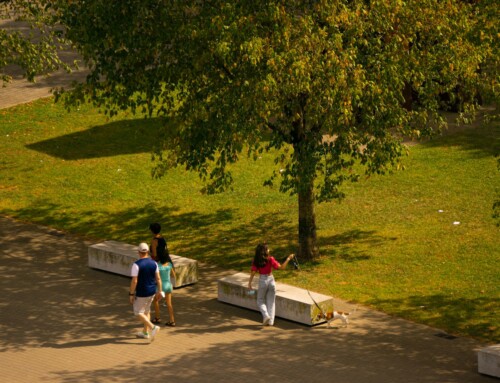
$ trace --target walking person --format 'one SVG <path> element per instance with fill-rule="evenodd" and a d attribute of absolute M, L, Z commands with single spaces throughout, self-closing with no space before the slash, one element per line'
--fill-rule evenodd
<path fill-rule="evenodd" d="M 165 239 L 161 233 L 161 225 L 158 223 L 151 223 L 149 228 L 153 235 L 150 247 L 151 253 L 151 258 L 157 262 L 161 259 L 159 258 L 165 255 L 167 261 L 172 264 L 172 268 L 174 268 L 172 260 L 169 253 L 167 244 Z M 155 299 L 154 304 L 155 317 L 152 321 L 153 324 L 159 324 L 161 321 L 160 316 L 160 312 L 159 301 Z"/>
<path fill-rule="evenodd" d="M 140 243 L 138 250 L 140 259 L 133 263 L 131 270 L 131 275 L 132 279 L 130 284 L 129 297 L 130 302 L 133 306 L 134 313 L 139 320 L 143 323 L 143 332 L 137 334 L 140 338 L 149 339 L 151 343 L 161 328 L 150 321 L 150 308 L 153 301 L 161 297 L 162 284 L 157 263 L 152 260 L 148 255 L 149 249 L 147 243 Z"/>
<path fill-rule="evenodd" d="M 292 258 L 293 260 L 294 254 L 290 254 L 282 265 L 277 261 L 274 257 L 270 256 L 270 251 L 266 243 L 257 245 L 254 258 L 252 264 L 250 277 L 247 289 L 252 290 L 252 283 L 254 276 L 257 272 L 260 274 L 257 295 L 257 304 L 263 318 L 263 325 L 273 326 L 275 317 L 275 307 L 276 287 L 274 278 L 272 273 L 273 269 L 285 269 Z"/>
<path fill-rule="evenodd" d="M 172 260 L 169 253 L 167 243 L 165 239 L 161 233 L 161 225 L 158 223 L 151 223 L 149 227 L 150 231 L 152 232 L 153 236 L 150 247 L 151 253 L 151 258 L 156 261 L 158 261 L 161 254 L 165 253 L 168 261 L 173 264 Z"/>
<path fill-rule="evenodd" d="M 169 315 L 169 320 L 164 324 L 167 326 L 174 327 L 176 326 L 175 322 L 174 313 L 172 302 L 172 295 L 173 287 L 171 281 L 171 277 L 175 278 L 175 273 L 172 262 L 168 259 L 165 253 L 159 255 L 158 265 L 161 279 L 162 283 L 162 296 L 164 296 L 165 302 L 167 306 Z M 158 322 L 159 320 L 159 309 L 158 311 Z"/>

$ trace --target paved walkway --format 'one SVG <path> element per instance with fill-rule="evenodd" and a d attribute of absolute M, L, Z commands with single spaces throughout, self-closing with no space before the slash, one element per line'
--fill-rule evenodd
<path fill-rule="evenodd" d="M 469 339 L 439 337 L 440 331 L 359 307 L 351 317 L 351 324 L 346 328 L 309 327 L 277 319 L 276 326 L 262 328 L 259 313 L 217 302 L 217 280 L 233 272 L 202 264 L 199 283 L 174 291 L 177 328 L 162 328 L 155 343 L 148 344 L 133 335 L 140 327 L 134 320 L 128 301 L 128 278 L 87 268 L 87 240 L 38 226 L 0 217 L 0 288 L 0 381 L 8 383 L 27 382 L 73 383 L 118 382 L 271 382 L 406 383 L 484 383 L 498 380 L 477 373 L 477 349 L 483 346 Z M 50 89 L 67 85 L 73 80 L 62 72 L 47 78 L 39 78 L 35 85 L 18 78 L 6 88 L 0 88 L 0 109 L 50 95 Z M 337 309 L 353 311 L 355 307 L 337 300 Z M 83 72 L 70 75 L 77 79 L 85 76 Z"/>
<path fill-rule="evenodd" d="M 4 87 L 0 87 L 0 109 L 11 107 L 16 105 L 30 102 L 38 99 L 52 96 L 52 89 L 64 87 L 62 88 L 68 89 L 74 81 L 83 82 L 88 71 L 83 69 L 69 74 L 64 71 L 53 73 L 49 76 L 38 76 L 35 83 L 31 83 L 23 79 L 21 74 L 14 74 L 12 81 Z M 17 71 L 12 72 L 17 73 Z"/>
<path fill-rule="evenodd" d="M 477 373 L 477 342 L 464 338 L 448 339 L 436 336 L 441 331 L 358 307 L 348 328 L 328 328 L 324 325 L 310 327 L 278 319 L 274 327 L 261 327 L 259 313 L 217 302 L 217 280 L 233 272 L 201 264 L 199 283 L 174 291 L 174 305 L 178 327 L 162 329 L 154 342 L 150 344 L 132 335 L 142 327 L 135 322 L 128 301 L 129 278 L 87 268 L 87 240 L 47 228 L 0 217 L 1 286 L 0 305 L 0 381 L 8 383 L 27 382 L 75 383 L 116 382 L 258 382 L 423 383 L 454 382 L 467 383 L 499 381 Z M 354 310 L 350 304 L 338 301 L 338 309 Z"/>
<path fill-rule="evenodd" d="M 46 76 L 37 76 L 36 81 L 32 83 L 25 80 L 22 75 L 20 68 L 14 65 L 4 68 L 4 72 L 12 77 L 12 81 L 3 88 L 0 80 L 0 109 L 11 107 L 16 105 L 33 101 L 42 98 L 49 97 L 52 95 L 51 91 L 56 88 L 69 88 L 74 81 L 83 82 L 88 72 L 87 68 L 81 68 L 69 74 L 63 70 L 58 71 Z M 8 31 L 15 30 L 26 34 L 34 32 L 30 29 L 29 24 L 24 22 L 8 20 L 0 20 L 0 28 Z M 75 60 L 81 61 L 79 55 L 73 51 L 67 50 L 62 50 L 58 53 L 62 61 L 71 66 Z"/>

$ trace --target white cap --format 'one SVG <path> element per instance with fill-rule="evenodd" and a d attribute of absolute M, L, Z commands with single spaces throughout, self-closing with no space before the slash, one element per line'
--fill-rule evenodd
<path fill-rule="evenodd" d="M 145 243 L 140 243 L 138 247 L 138 251 L 142 253 L 148 252 L 149 250 L 149 248 L 147 244 Z"/>

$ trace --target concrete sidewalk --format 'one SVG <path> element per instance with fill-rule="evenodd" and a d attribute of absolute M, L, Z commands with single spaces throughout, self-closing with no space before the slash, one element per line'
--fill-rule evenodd
<path fill-rule="evenodd" d="M 0 331 L 0 381 L 9 383 L 24 382 L 169 382 L 299 382 L 382 383 L 492 382 L 497 380 L 477 373 L 477 348 L 484 346 L 465 338 L 448 339 L 437 336 L 441 331 L 358 307 L 348 328 L 328 328 L 324 324 L 312 328 L 278 319 L 275 327 L 261 327 L 259 313 L 217 302 L 217 280 L 233 271 L 200 264 L 200 282 L 195 285 L 175 290 L 173 298 L 177 328 L 163 327 L 153 344 L 135 338 L 134 332 L 141 328 L 134 319 L 128 301 L 128 278 L 87 268 L 87 247 L 92 242 L 47 228 L 0 217 L 1 260 Z M 349 304 L 338 302 L 338 309 L 354 310 Z M 166 309 L 162 307 L 162 317 L 166 320 Z"/>
<path fill-rule="evenodd" d="M 83 69 L 68 74 L 63 70 L 50 74 L 50 76 L 38 76 L 35 83 L 31 83 L 24 79 L 19 75 L 13 77 L 12 81 L 4 87 L 0 87 L 0 109 L 7 108 L 34 101 L 38 99 L 52 96 L 52 90 L 56 88 L 63 88 L 68 89 L 74 81 L 83 82 L 88 72 L 89 71 Z"/>
<path fill-rule="evenodd" d="M 66 89 L 70 88 L 73 82 L 84 82 L 89 71 L 84 67 L 77 69 L 73 69 L 72 74 L 62 70 L 46 75 L 40 75 L 35 77 L 35 82 L 29 82 L 23 78 L 23 71 L 18 66 L 12 65 L 3 68 L 4 73 L 12 76 L 12 81 L 6 84 L 0 84 L 0 109 L 11 107 L 16 105 L 30 102 L 38 99 L 52 96 L 52 90 L 58 88 L 62 88 Z M 8 20 L 0 20 L 0 28 L 7 31 L 15 30 L 26 34 L 35 32 L 30 27 L 28 23 L 21 21 Z M 72 67 L 75 60 L 81 64 L 81 58 L 76 52 L 69 50 L 61 50 L 58 55 L 62 61 Z"/>

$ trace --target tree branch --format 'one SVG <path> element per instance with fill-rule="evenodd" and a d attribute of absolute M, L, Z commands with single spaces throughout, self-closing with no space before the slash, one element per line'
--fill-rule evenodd
<path fill-rule="evenodd" d="M 235 80 L 235 76 L 233 74 L 226 66 L 218 56 L 214 54 L 213 56 L 216 64 L 218 66 L 222 69 L 224 73 L 226 73 L 231 80 Z"/>

